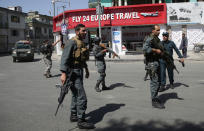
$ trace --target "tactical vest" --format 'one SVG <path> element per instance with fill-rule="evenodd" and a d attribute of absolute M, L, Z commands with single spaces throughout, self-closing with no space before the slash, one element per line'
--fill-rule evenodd
<path fill-rule="evenodd" d="M 147 39 L 151 39 L 150 43 L 151 41 L 151 47 L 153 48 L 160 49 L 160 39 L 157 37 L 155 37 L 151 35 L 150 35 L 146 37 L 145 40 L 146 42 Z M 157 61 L 160 59 L 160 55 L 157 54 L 153 52 L 149 54 L 144 53 L 144 57 L 145 55 L 146 62 L 150 62 Z"/>
<path fill-rule="evenodd" d="M 74 37 L 70 39 L 73 40 L 74 40 L 77 46 L 78 47 L 74 50 L 73 55 L 74 60 L 74 64 L 82 64 L 88 60 L 89 60 L 89 49 L 86 47 L 84 42 L 78 39 L 76 38 L 78 37 Z"/>

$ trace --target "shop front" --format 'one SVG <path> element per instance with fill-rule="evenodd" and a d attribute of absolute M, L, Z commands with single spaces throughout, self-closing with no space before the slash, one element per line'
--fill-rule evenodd
<path fill-rule="evenodd" d="M 165 29 L 167 21 L 166 14 L 166 4 L 146 4 L 142 5 L 125 6 L 115 7 L 108 7 L 104 9 L 104 13 L 99 17 L 101 18 L 102 38 L 101 38 L 103 43 L 110 43 L 114 51 L 120 55 L 123 55 L 131 53 L 141 53 L 142 43 L 145 36 L 151 32 L 151 25 L 157 24 L 161 25 L 161 29 Z M 75 10 L 65 11 L 64 14 L 65 22 L 68 26 L 67 27 L 68 32 L 66 37 L 71 38 L 74 34 L 74 27 L 78 24 L 84 24 L 87 28 L 89 32 L 89 36 L 93 38 L 93 37 L 98 36 L 98 22 L 99 18 L 96 14 L 96 9 L 87 9 Z M 61 31 L 61 27 L 63 20 L 63 13 L 53 18 L 53 30 L 56 34 Z M 57 49 L 58 54 L 61 54 L 60 46 L 58 44 Z M 60 37 L 56 35 L 56 41 Z M 127 50 L 122 49 L 125 46 Z"/>

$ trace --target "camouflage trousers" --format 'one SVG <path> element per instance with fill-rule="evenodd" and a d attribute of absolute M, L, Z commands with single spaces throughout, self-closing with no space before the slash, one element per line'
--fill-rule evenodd
<path fill-rule="evenodd" d="M 46 74 L 50 74 L 50 73 L 52 66 L 52 61 L 51 56 L 45 55 L 44 54 L 43 59 L 46 66 L 45 73 Z"/>
<path fill-rule="evenodd" d="M 159 62 L 155 61 L 156 62 L 151 62 L 147 64 L 148 72 L 151 72 L 149 73 L 150 77 L 150 86 L 151 98 L 153 99 L 158 97 L 159 85 L 159 80 L 160 76 L 158 75 L 160 75 L 159 70 Z"/>

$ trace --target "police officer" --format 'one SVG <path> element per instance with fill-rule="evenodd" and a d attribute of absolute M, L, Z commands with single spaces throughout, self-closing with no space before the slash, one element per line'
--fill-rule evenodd
<path fill-rule="evenodd" d="M 87 57 L 88 57 L 85 52 L 89 51 L 88 50 L 85 46 L 83 39 L 85 39 L 86 35 L 86 30 L 85 25 L 81 24 L 78 24 L 75 28 L 75 30 L 76 36 L 74 37 L 66 43 L 61 58 L 61 63 L 60 67 L 61 73 L 62 71 L 61 78 L 61 79 L 63 85 L 67 77 L 70 72 L 68 71 L 72 70 L 71 81 L 73 82 L 73 86 L 70 88 L 72 93 L 71 111 L 70 120 L 72 122 L 78 122 L 77 124 L 80 129 L 90 129 L 95 127 L 92 123 L 88 123 L 85 119 L 85 112 L 87 108 L 87 99 L 83 84 L 83 68 L 85 68 L 86 75 L 85 76 L 87 79 L 89 76 L 89 72 L 88 67 L 86 63 Z"/>
<path fill-rule="evenodd" d="M 106 90 L 110 89 L 105 85 L 105 79 L 106 75 L 105 71 L 106 69 L 106 65 L 104 57 L 106 56 L 106 51 L 107 53 L 108 49 L 104 49 L 104 48 L 100 46 L 100 41 L 102 40 L 98 37 L 95 37 L 94 40 L 95 44 L 93 48 L 93 52 L 95 57 L 97 69 L 98 69 L 98 72 L 100 75 L 97 81 L 95 88 L 96 92 L 101 92 L 101 89 L 99 87 L 101 83 L 102 85 L 102 90 Z"/>
<path fill-rule="evenodd" d="M 143 48 L 143 52 L 144 51 L 147 64 L 148 67 L 147 67 L 149 71 L 147 72 L 152 72 L 148 75 L 150 75 L 150 87 L 151 93 L 152 105 L 154 108 L 158 108 L 161 109 L 165 108 L 164 106 L 158 98 L 159 82 L 159 59 L 162 52 L 161 51 L 156 45 L 156 44 L 160 46 L 160 39 L 158 37 L 160 33 L 160 26 L 158 25 L 154 25 L 152 28 L 152 32 L 149 36 L 145 37 Z"/>
<path fill-rule="evenodd" d="M 171 90 L 172 89 L 175 87 L 173 86 L 174 80 L 174 76 L 173 69 L 168 67 L 166 64 L 166 62 L 162 59 L 160 59 L 160 76 L 161 86 L 159 90 L 159 91 L 163 91 L 165 90 L 166 80 L 166 70 L 167 68 L 170 85 Z M 163 35 L 163 41 L 161 43 L 166 51 L 168 52 L 172 59 L 173 61 L 173 50 L 175 51 L 180 59 L 180 62 L 184 62 L 183 56 L 181 54 L 176 46 L 174 42 L 169 40 L 169 33 L 167 32 L 163 32 L 162 37 Z"/>
<path fill-rule="evenodd" d="M 43 53 L 43 59 L 46 66 L 46 69 L 44 75 L 47 79 L 48 78 L 52 76 L 51 74 L 52 62 L 52 58 L 51 60 L 53 50 L 53 46 L 54 46 L 61 40 L 56 41 L 58 42 L 52 43 L 54 44 L 49 43 L 49 40 L 47 40 L 43 42 L 43 45 L 45 49 L 44 48 L 45 51 Z"/>

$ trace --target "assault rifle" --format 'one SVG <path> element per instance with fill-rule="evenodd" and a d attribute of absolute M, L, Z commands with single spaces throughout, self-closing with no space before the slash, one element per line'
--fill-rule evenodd
<path fill-rule="evenodd" d="M 160 43 L 154 42 L 153 43 L 155 48 L 162 50 L 161 51 L 161 57 L 166 63 L 167 67 L 174 69 L 175 69 L 178 74 L 179 74 L 179 72 L 176 67 L 173 61 L 173 58 L 172 57 L 165 49 Z"/>
<path fill-rule="evenodd" d="M 107 51 L 113 54 L 113 58 L 118 57 L 119 59 L 121 58 L 117 55 L 119 54 L 117 54 L 111 49 L 105 46 L 107 45 L 104 44 L 100 44 L 98 45 L 105 49 L 107 49 Z"/>
<path fill-rule="evenodd" d="M 58 98 L 58 104 L 59 102 L 57 109 L 55 113 L 55 117 L 56 116 L 59 108 L 62 103 L 63 103 L 64 99 L 70 88 L 73 84 L 70 79 L 71 79 L 72 71 L 73 70 L 71 70 L 65 81 L 64 85 L 61 85 L 60 89 L 61 88 L 60 96 Z"/>

